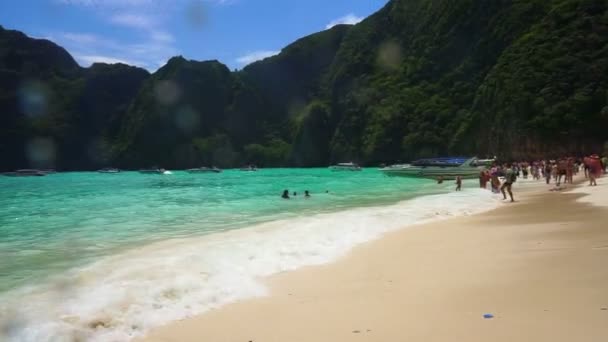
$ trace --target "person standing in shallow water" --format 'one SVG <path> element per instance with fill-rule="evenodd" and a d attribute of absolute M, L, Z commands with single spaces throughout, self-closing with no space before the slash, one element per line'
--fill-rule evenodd
<path fill-rule="evenodd" d="M 507 198 L 505 191 L 505 189 L 507 190 L 511 199 L 511 202 L 515 202 L 514 201 L 512 190 L 512 185 L 515 181 L 516 177 L 516 174 L 514 170 L 508 165 L 507 164 L 507 168 L 505 172 L 505 181 L 501 187 L 500 189 L 503 195 L 503 200 L 506 200 Z"/>
<path fill-rule="evenodd" d="M 500 193 L 500 181 L 498 177 L 498 167 L 494 166 L 491 169 L 489 174 L 490 178 L 491 189 L 492 193 Z"/>
<path fill-rule="evenodd" d="M 461 176 L 457 176 L 456 179 L 456 189 L 454 190 L 458 191 L 461 191 L 462 184 L 462 180 Z"/>
<path fill-rule="evenodd" d="M 305 190 L 305 195 L 304 193 L 305 198 L 310 198 L 311 197 L 309 191 L 307 190 Z"/>
<path fill-rule="evenodd" d="M 288 190 L 284 190 L 284 191 L 281 197 L 284 199 L 290 199 L 289 195 L 289 191 Z"/>
<path fill-rule="evenodd" d="M 480 188 L 485 189 L 487 188 L 487 182 L 491 180 L 490 173 L 487 169 L 481 170 L 479 176 Z"/>

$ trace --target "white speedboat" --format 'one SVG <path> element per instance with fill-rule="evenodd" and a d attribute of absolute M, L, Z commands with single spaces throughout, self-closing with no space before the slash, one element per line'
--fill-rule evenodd
<path fill-rule="evenodd" d="M 121 170 L 116 168 L 104 168 L 97 171 L 99 173 L 116 174 L 121 172 Z"/>
<path fill-rule="evenodd" d="M 216 167 L 210 167 L 212 168 L 204 167 L 199 167 L 201 168 L 197 168 L 187 169 L 186 172 L 191 173 L 221 173 L 222 171 L 222 170 Z"/>
<path fill-rule="evenodd" d="M 475 166 L 481 166 L 490 167 L 495 163 L 496 159 L 496 157 L 488 159 L 478 159 L 472 164 Z"/>
<path fill-rule="evenodd" d="M 478 158 L 432 158 L 417 160 L 409 164 L 396 165 L 383 168 L 380 171 L 389 176 L 414 177 L 429 178 L 436 179 L 440 177 L 446 180 L 455 179 L 458 175 L 464 179 L 479 178 L 480 171 L 484 169 L 484 166 L 477 164 Z"/>
<path fill-rule="evenodd" d="M 166 170 L 162 168 L 152 168 L 148 169 L 140 169 L 138 172 L 142 174 L 171 174 L 171 172 Z"/>
<path fill-rule="evenodd" d="M 348 162 L 350 163 L 341 163 L 328 167 L 333 171 L 361 171 L 362 169 L 360 166 L 352 162 Z"/>

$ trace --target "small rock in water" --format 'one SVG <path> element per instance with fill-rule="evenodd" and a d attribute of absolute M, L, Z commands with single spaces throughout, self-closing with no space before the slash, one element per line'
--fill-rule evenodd
<path fill-rule="evenodd" d="M 490 319 L 494 318 L 494 315 L 490 314 L 491 313 L 487 313 L 483 315 L 484 319 Z"/>

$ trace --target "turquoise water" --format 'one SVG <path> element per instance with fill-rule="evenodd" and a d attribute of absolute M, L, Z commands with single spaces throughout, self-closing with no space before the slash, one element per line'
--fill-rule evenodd
<path fill-rule="evenodd" d="M 60 173 L 42 177 L 22 178 L 0 177 L 0 292 L 41 281 L 47 277 L 128 249 L 171 238 L 181 238 L 246 227 L 263 222 L 307 216 L 318 213 L 339 211 L 348 208 L 393 203 L 403 199 L 423 194 L 446 192 L 446 188 L 439 188 L 429 180 L 384 177 L 377 169 L 366 169 L 361 172 L 332 172 L 326 169 L 267 169 L 256 172 L 226 171 L 220 174 L 191 174 L 176 171 L 171 175 L 144 175 L 134 172 L 115 174 L 83 173 Z M 283 188 L 298 192 L 298 196 L 290 201 L 279 199 Z M 303 199 L 303 190 L 309 190 L 313 196 L 309 199 Z"/>

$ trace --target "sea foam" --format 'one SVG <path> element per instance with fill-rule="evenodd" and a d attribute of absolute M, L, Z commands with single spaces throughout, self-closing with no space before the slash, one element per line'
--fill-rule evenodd
<path fill-rule="evenodd" d="M 152 328 L 177 320 L 193 316 L 234 301 L 267 295 L 268 291 L 261 280 L 265 276 L 296 269 L 303 266 L 324 264 L 343 256 L 356 245 L 378 238 L 385 233 L 416 224 L 456 216 L 469 215 L 493 209 L 498 205 L 500 198 L 485 190 L 468 189 L 461 192 L 420 197 L 386 206 L 358 208 L 270 222 L 247 228 L 195 237 L 165 241 L 134 249 L 71 271 L 39 285 L 18 289 L 4 294 L 0 301 L 0 318 L 5 338 L 9 341 L 125 341 L 144 334 Z"/>

